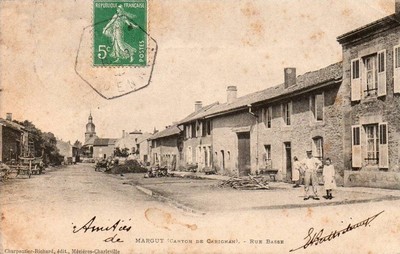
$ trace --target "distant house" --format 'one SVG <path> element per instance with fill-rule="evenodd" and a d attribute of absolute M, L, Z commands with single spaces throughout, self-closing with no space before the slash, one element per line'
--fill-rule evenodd
<path fill-rule="evenodd" d="M 144 135 L 143 134 L 142 131 L 138 130 L 137 130 L 130 132 L 126 132 L 124 129 L 122 132 L 122 137 L 117 140 L 115 146 L 121 149 L 121 150 L 126 149 L 128 149 L 128 152 L 131 153 L 136 154 L 137 152 L 137 139 Z"/>
<path fill-rule="evenodd" d="M 197 164 L 198 170 L 201 171 L 206 168 L 212 168 L 212 142 L 211 135 L 212 125 L 212 121 L 201 117 L 207 114 L 207 112 L 218 105 L 218 103 L 213 103 L 209 105 L 203 106 L 201 101 L 195 101 L 195 108 L 194 112 L 190 114 L 186 117 L 177 123 L 183 131 L 183 144 L 182 151 L 185 156 L 182 158 L 185 162 L 181 165 L 187 166 L 193 164 Z"/>
<path fill-rule="evenodd" d="M 101 159 L 102 158 L 106 158 L 114 155 L 115 145 L 115 144 L 117 141 L 117 139 L 103 138 L 98 138 L 94 140 L 93 149 L 93 158 Z"/>
<path fill-rule="evenodd" d="M 176 125 L 172 125 L 161 131 L 156 133 L 149 138 L 151 145 L 150 149 L 151 153 L 150 155 L 151 165 L 155 165 L 166 166 L 173 170 L 174 170 L 183 158 L 183 156 L 181 152 L 182 148 L 181 129 Z"/>
<path fill-rule="evenodd" d="M 59 151 L 59 154 L 63 156 L 64 158 L 64 163 L 68 163 L 75 162 L 76 156 L 78 156 L 78 148 L 72 145 L 69 141 L 67 142 L 57 139 L 57 141 L 56 146 Z"/>
<path fill-rule="evenodd" d="M 18 160 L 20 156 L 29 156 L 29 136 L 28 132 L 25 127 L 16 123 L 12 121 L 12 114 L 8 112 L 6 119 L 0 118 L 0 161 L 4 162 L 8 162 L 11 160 Z"/>
<path fill-rule="evenodd" d="M 136 154 L 137 156 L 140 161 L 145 163 L 149 162 L 149 144 L 148 139 L 153 135 L 149 133 L 143 133 L 142 135 L 136 138 Z"/>

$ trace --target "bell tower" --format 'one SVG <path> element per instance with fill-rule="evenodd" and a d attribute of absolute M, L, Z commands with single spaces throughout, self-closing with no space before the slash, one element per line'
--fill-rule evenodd
<path fill-rule="evenodd" d="M 86 142 L 92 137 L 96 136 L 95 127 L 94 123 L 93 122 L 93 118 L 91 114 L 91 111 L 90 114 L 88 118 L 88 123 L 86 124 L 85 141 Z"/>

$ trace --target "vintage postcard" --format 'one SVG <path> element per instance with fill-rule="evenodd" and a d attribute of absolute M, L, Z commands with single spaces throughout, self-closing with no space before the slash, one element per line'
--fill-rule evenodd
<path fill-rule="evenodd" d="M 321 1 L 311 0 L 280 1 L 276 0 L 57 0 L 0 0 L 0 253 L 104 254 L 167 253 L 400 253 L 400 0 Z"/>

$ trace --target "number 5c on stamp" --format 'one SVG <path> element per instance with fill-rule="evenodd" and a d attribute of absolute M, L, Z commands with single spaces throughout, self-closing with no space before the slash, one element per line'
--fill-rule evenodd
<path fill-rule="evenodd" d="M 93 20 L 94 24 L 93 35 L 93 62 L 94 66 L 146 66 L 147 62 L 147 4 L 146 0 L 94 0 L 93 5 Z"/>

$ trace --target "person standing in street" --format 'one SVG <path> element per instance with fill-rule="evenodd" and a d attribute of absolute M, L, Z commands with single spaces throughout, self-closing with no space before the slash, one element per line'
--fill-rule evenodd
<path fill-rule="evenodd" d="M 322 165 L 321 161 L 316 158 L 312 156 L 312 151 L 308 150 L 310 151 L 305 152 L 307 153 L 307 158 L 302 162 L 305 173 L 304 174 L 305 187 L 304 185 L 305 195 L 304 200 L 308 200 L 310 197 L 308 194 L 310 188 L 310 184 L 312 184 L 313 195 L 312 199 L 319 200 L 317 189 L 318 180 L 317 177 L 317 171 Z"/>
<path fill-rule="evenodd" d="M 323 170 L 324 186 L 327 194 L 325 198 L 327 199 L 331 199 L 333 198 L 332 193 L 332 189 L 336 189 L 335 172 L 334 166 L 331 163 L 330 157 L 325 160 L 325 166 L 324 164 Z"/>
<path fill-rule="evenodd" d="M 295 155 L 293 160 L 294 160 L 292 168 L 292 181 L 296 184 L 292 187 L 295 188 L 300 187 L 300 181 L 301 177 L 300 177 L 302 173 L 302 166 L 300 162 L 296 156 Z"/>

